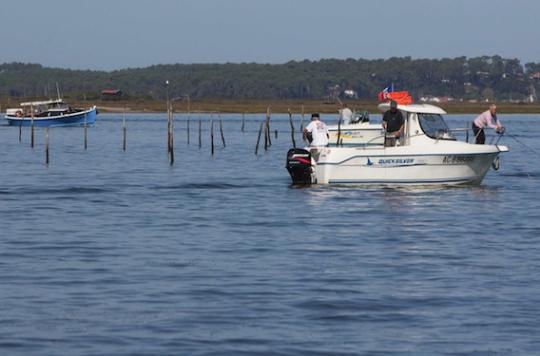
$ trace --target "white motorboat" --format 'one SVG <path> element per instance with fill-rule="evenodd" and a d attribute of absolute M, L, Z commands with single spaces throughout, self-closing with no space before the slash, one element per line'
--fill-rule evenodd
<path fill-rule="evenodd" d="M 294 183 L 305 184 L 344 184 L 348 183 L 359 184 L 389 184 L 393 185 L 412 184 L 479 184 L 483 179 L 494 162 L 498 164 L 498 155 L 509 150 L 507 146 L 495 144 L 479 145 L 457 140 L 443 118 L 445 111 L 436 106 L 424 104 L 413 104 L 409 105 L 398 105 L 405 119 L 404 132 L 397 144 L 391 147 L 385 147 L 385 134 L 379 125 L 369 125 L 365 131 L 372 130 L 371 126 L 379 126 L 380 136 L 376 139 L 372 138 L 361 143 L 323 147 L 307 147 L 303 149 L 290 149 L 287 159 L 287 168 Z M 389 109 L 389 103 L 379 104 L 379 109 L 384 112 Z"/>

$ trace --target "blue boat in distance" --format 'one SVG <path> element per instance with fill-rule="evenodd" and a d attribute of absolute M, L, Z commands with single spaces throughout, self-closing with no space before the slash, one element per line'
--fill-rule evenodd
<path fill-rule="evenodd" d="M 31 126 L 31 125 L 43 127 L 62 126 L 80 126 L 85 124 L 92 125 L 95 123 L 97 114 L 96 106 L 86 109 L 80 109 L 72 108 L 61 98 L 43 101 L 25 102 L 21 103 L 19 108 L 13 108 L 7 109 L 5 117 L 8 121 L 9 125 L 16 126 Z"/>

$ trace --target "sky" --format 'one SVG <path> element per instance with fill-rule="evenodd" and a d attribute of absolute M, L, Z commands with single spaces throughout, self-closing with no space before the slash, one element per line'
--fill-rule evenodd
<path fill-rule="evenodd" d="M 416 58 L 434 58 L 499 54 L 504 57 L 521 59 L 522 63 L 540 61 L 540 25 L 537 18 L 540 13 L 540 1 L 534 0 L 244 0 L 1 0 L 0 62 L 22 62 L 39 63 L 45 66 L 79 69 L 108 70 L 172 63 L 216 63 L 235 62 L 282 63 L 292 60 L 331 58 L 383 58 L 409 56 Z"/>

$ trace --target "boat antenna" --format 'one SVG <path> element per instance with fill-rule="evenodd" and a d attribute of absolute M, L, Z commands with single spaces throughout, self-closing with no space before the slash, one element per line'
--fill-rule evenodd
<path fill-rule="evenodd" d="M 60 95 L 59 87 L 58 82 L 56 82 L 56 86 L 57 92 L 58 100 L 61 100 Z"/>

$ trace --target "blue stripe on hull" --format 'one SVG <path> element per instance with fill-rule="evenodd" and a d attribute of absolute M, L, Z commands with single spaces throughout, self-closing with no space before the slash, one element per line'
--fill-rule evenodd
<path fill-rule="evenodd" d="M 339 147 L 373 147 L 377 146 L 382 148 L 384 143 L 366 143 L 368 144 L 360 143 L 352 143 L 344 142 L 339 144 Z M 336 143 L 329 143 L 328 147 L 337 147 Z"/>
<path fill-rule="evenodd" d="M 34 118 L 34 126 L 39 127 L 66 126 L 79 126 L 84 125 L 85 119 L 85 111 L 80 113 L 55 117 L 39 118 Z M 31 118 L 26 118 L 20 119 L 15 119 L 7 118 L 9 125 L 14 126 L 22 126 L 26 127 L 31 126 L 32 122 Z M 93 125 L 96 120 L 96 110 L 95 108 L 89 111 L 86 111 L 86 123 L 89 125 Z"/>
<path fill-rule="evenodd" d="M 495 154 L 499 152 L 478 152 L 470 153 L 437 153 L 415 154 L 394 154 L 390 153 L 382 155 L 383 154 L 374 154 L 370 155 L 368 154 L 360 155 L 356 155 L 339 162 L 319 162 L 316 164 L 320 166 L 327 165 L 341 165 L 346 162 L 352 160 L 356 158 L 376 158 L 381 157 L 385 158 L 402 157 L 412 157 L 435 156 L 473 156 Z M 385 168 L 389 168 L 389 166 Z"/>
<path fill-rule="evenodd" d="M 408 180 L 360 180 L 329 180 L 329 184 L 444 184 L 448 183 L 457 184 L 472 183 L 477 181 L 479 177 L 462 177 L 464 178 L 444 179 L 438 179 Z"/>

